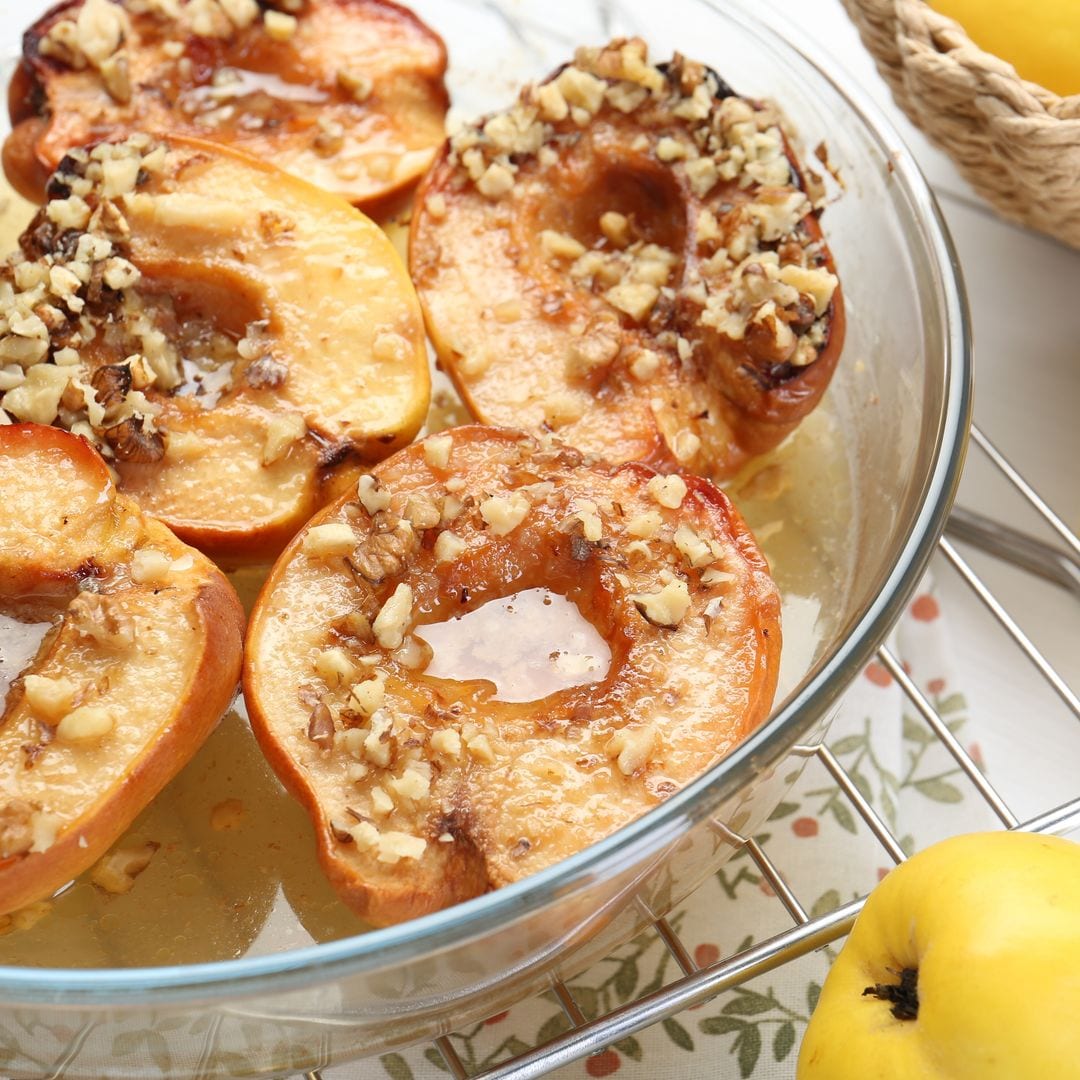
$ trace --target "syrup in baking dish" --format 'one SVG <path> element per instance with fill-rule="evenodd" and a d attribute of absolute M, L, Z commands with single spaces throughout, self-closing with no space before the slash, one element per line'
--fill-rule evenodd
<path fill-rule="evenodd" d="M 138 849 L 149 843 L 160 845 L 127 894 L 108 894 L 85 875 L 45 904 L 0 925 L 0 964 L 65 967 L 136 966 L 197 962 L 274 952 L 351 935 L 368 928 L 338 900 L 318 866 L 311 823 L 302 808 L 284 791 L 265 762 L 249 730 L 241 700 L 191 762 L 140 817 L 116 847 Z M 803 676 L 819 652 L 840 628 L 829 621 L 844 611 L 842 588 L 850 576 L 851 484 L 838 423 L 827 407 L 813 412 L 787 442 L 726 486 L 760 538 L 783 596 L 784 645 L 778 703 Z M 602 679 L 609 659 L 606 646 L 569 600 L 553 596 L 548 605 L 540 588 L 491 603 L 459 621 L 424 626 L 421 633 L 435 652 L 428 673 L 441 677 L 462 675 L 491 677 L 502 695 L 542 695 L 557 687 Z M 264 572 L 248 569 L 231 575 L 247 607 L 253 602 Z M 499 655 L 476 649 L 475 642 L 497 626 Z M 509 637 L 528 638 L 529 648 L 506 650 Z M 555 651 L 573 657 L 561 671 L 549 657 Z M 580 658 L 592 655 L 601 663 L 591 672 Z"/>
<path fill-rule="evenodd" d="M 561 690 L 598 681 L 606 677 L 611 659 L 608 645 L 571 600 L 542 588 L 533 588 L 488 603 L 464 615 L 419 627 L 415 635 L 432 647 L 433 655 L 424 672 L 430 677 L 459 680 L 487 679 L 497 687 L 493 700 L 511 702 L 534 701 Z"/>

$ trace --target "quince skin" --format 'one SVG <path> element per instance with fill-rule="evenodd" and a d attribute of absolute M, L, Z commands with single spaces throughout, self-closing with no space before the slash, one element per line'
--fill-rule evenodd
<path fill-rule="evenodd" d="M 797 1073 L 798 1080 L 907 1080 L 1065 1080 L 1080 1077 L 1080 844 L 1060 838 L 1017 832 L 960 835 L 932 846 L 893 870 L 870 896 L 825 983 L 802 1044 Z"/>

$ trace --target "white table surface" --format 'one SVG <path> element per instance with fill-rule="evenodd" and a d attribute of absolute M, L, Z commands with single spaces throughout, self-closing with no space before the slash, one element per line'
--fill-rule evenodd
<path fill-rule="evenodd" d="M 818 52 L 827 56 L 871 96 L 895 124 L 934 188 L 960 256 L 971 308 L 975 347 L 975 422 L 1074 530 L 1080 527 L 1080 252 L 999 219 L 960 176 L 946 155 L 932 146 L 897 107 L 838 0 L 773 0 L 772 8 Z M 940 555 L 932 566 L 954 631 L 957 669 L 983 736 L 983 749 L 993 780 L 1021 817 L 1080 794 L 1080 726 Z M 1073 595 L 978 553 L 961 548 L 994 592 L 1072 687 L 1080 685 L 1080 608 Z M 973 445 L 969 454 L 958 502 L 1049 540 L 1053 535 Z"/>

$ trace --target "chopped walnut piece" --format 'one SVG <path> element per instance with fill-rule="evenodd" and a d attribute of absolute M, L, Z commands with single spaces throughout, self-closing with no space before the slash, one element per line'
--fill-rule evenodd
<path fill-rule="evenodd" d="M 155 584 L 166 580 L 170 572 L 172 560 L 162 552 L 154 549 L 144 548 L 136 551 L 132 556 L 131 573 L 132 580 L 139 584 Z"/>
<path fill-rule="evenodd" d="M 274 414 L 267 425 L 261 460 L 264 466 L 270 466 L 285 457 L 293 446 L 307 435 L 307 426 L 303 416 L 297 413 Z"/>
<path fill-rule="evenodd" d="M 377 584 L 401 571 L 407 558 L 419 545 L 418 535 L 409 522 L 402 519 L 395 519 L 391 530 L 378 528 L 367 536 L 351 555 L 350 563 L 354 571 L 368 582 Z M 384 527 L 387 523 L 385 520 L 376 524 Z"/>
<path fill-rule="evenodd" d="M 430 746 L 435 752 L 452 757 L 457 757 L 461 754 L 462 742 L 460 734 L 452 728 L 436 731 L 430 738 Z"/>
<path fill-rule="evenodd" d="M 480 503 L 479 510 L 484 521 L 489 525 L 491 533 L 496 536 L 507 535 L 519 526 L 532 507 L 528 498 L 520 492 L 514 492 L 508 496 L 491 496 Z"/>
<path fill-rule="evenodd" d="M 614 759 L 621 773 L 628 777 L 633 775 L 650 762 L 652 755 L 660 741 L 660 732 L 657 723 L 650 723 L 636 728 L 624 728 L 615 733 L 605 745 L 605 750 L 610 758 Z"/>
<path fill-rule="evenodd" d="M 424 455 L 426 463 L 434 468 L 445 469 L 449 468 L 449 462 L 453 444 L 453 435 L 445 435 L 432 436 L 424 441 Z"/>
<path fill-rule="evenodd" d="M 689 609 L 691 602 L 687 583 L 680 579 L 674 579 L 661 587 L 658 592 L 631 594 L 629 598 L 647 621 L 654 625 L 662 627 L 677 627 Z"/>
<path fill-rule="evenodd" d="M 244 375 L 245 382 L 254 389 L 278 388 L 285 384 L 288 373 L 286 365 L 268 355 L 264 355 L 254 360 L 246 369 Z"/>
<path fill-rule="evenodd" d="M 691 567 L 699 568 L 713 561 L 715 557 L 709 544 L 690 527 L 682 523 L 677 528 L 673 537 L 675 546 L 688 562 Z"/>
<path fill-rule="evenodd" d="M 165 451 L 164 439 L 160 432 L 149 429 L 146 420 L 141 416 L 133 416 L 103 431 L 103 438 L 108 443 L 119 460 L 138 463 L 151 463 L 161 460 Z"/>
<path fill-rule="evenodd" d="M 363 474 L 358 481 L 358 497 L 365 510 L 372 516 L 389 508 L 391 497 L 389 492 L 382 489 L 377 478 L 369 474 Z"/>
<path fill-rule="evenodd" d="M 34 842 L 33 820 L 40 807 L 36 804 L 20 798 L 13 798 L 0 805 L 0 859 L 6 859 L 29 852 Z"/>
<path fill-rule="evenodd" d="M 677 509 L 681 506 L 687 491 L 686 482 L 679 476 L 674 474 L 667 476 L 655 476 L 647 483 L 647 490 L 650 495 L 659 505 L 671 509 Z"/>
<path fill-rule="evenodd" d="M 92 592 L 82 592 L 72 600 L 68 608 L 67 617 L 77 632 L 109 647 L 121 649 L 132 645 L 135 639 L 135 627 L 132 618 L 124 611 L 121 600 L 116 597 L 99 595 Z"/>
<path fill-rule="evenodd" d="M 51 721 L 57 720 L 72 709 L 78 688 L 70 679 L 63 677 L 52 677 L 28 674 L 23 677 L 24 694 L 26 702 L 37 715 Z"/>
<path fill-rule="evenodd" d="M 442 564 L 456 562 L 468 548 L 467 542 L 461 537 L 449 530 L 445 530 L 438 535 L 434 547 L 434 555 L 437 563 Z"/>
<path fill-rule="evenodd" d="M 317 653 L 314 662 L 315 671 L 329 687 L 333 688 L 344 684 L 354 678 L 357 670 L 346 650 L 338 645 Z"/>
<path fill-rule="evenodd" d="M 148 841 L 138 846 L 122 846 L 114 849 L 96 863 L 90 872 L 90 880 L 97 886 L 106 892 L 116 895 L 125 894 L 131 890 L 137 877 L 147 868 L 160 847 L 160 843 Z"/>
<path fill-rule="evenodd" d="M 303 552 L 314 558 L 326 559 L 348 554 L 356 547 L 357 541 L 356 535 L 349 524 L 334 522 L 311 527 L 305 532 L 302 544 Z"/>
<path fill-rule="evenodd" d="M 59 742 L 76 745 L 92 744 L 98 742 L 113 730 L 115 723 L 112 712 L 105 707 L 97 705 L 82 705 L 71 711 L 60 720 L 55 730 L 55 736 Z"/>
<path fill-rule="evenodd" d="M 543 251 L 550 258 L 575 260 L 586 252 L 585 246 L 573 237 L 565 234 L 550 230 L 542 230 L 539 235 L 539 240 Z"/>
<path fill-rule="evenodd" d="M 371 716 L 382 706 L 385 698 L 385 682 L 383 678 L 377 676 L 365 680 L 354 685 L 351 690 L 347 702 L 348 706 L 366 716 Z"/>
<path fill-rule="evenodd" d="M 658 511 L 651 510 L 637 516 L 627 523 L 625 531 L 629 535 L 646 539 L 655 537 L 663 525 L 663 518 Z"/>
<path fill-rule="evenodd" d="M 417 860 L 422 856 L 428 842 L 422 838 L 414 836 L 398 831 L 388 831 L 381 834 L 378 839 L 378 861 L 392 865 L 403 859 Z"/>
<path fill-rule="evenodd" d="M 396 649 L 401 645 L 412 616 L 413 594 L 412 589 L 404 583 L 399 583 L 390 597 L 386 600 L 372 624 L 372 628 L 379 645 L 387 649 Z"/>
<path fill-rule="evenodd" d="M 268 36 L 277 43 L 285 42 L 291 39 L 296 31 L 298 20 L 293 16 L 286 13 L 272 10 L 266 10 L 263 15 L 264 27 Z"/>
<path fill-rule="evenodd" d="M 370 77 L 356 70 L 346 68 L 337 70 L 336 80 L 339 86 L 357 102 L 362 103 L 369 98 L 373 90 L 373 83 Z"/>
<path fill-rule="evenodd" d="M 318 703 L 313 709 L 310 715 L 307 730 L 307 738 L 321 749 L 327 750 L 332 748 L 334 741 L 335 727 L 332 715 L 328 707 L 322 703 Z"/>

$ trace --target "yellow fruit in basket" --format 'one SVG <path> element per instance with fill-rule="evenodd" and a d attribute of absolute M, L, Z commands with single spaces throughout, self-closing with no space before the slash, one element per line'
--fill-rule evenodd
<path fill-rule="evenodd" d="M 1012 64 L 1022 78 L 1040 85 L 1062 96 L 1080 93 L 1080 0 L 936 0 L 929 0 L 934 9 L 957 20 L 978 47 Z"/>
<path fill-rule="evenodd" d="M 871 895 L 826 980 L 803 1041 L 797 1069 L 798 1080 L 1060 1080 L 1080 1079 L 1080 843 L 1036 834 L 999 832 L 959 836 L 932 846 L 892 871 Z"/>

